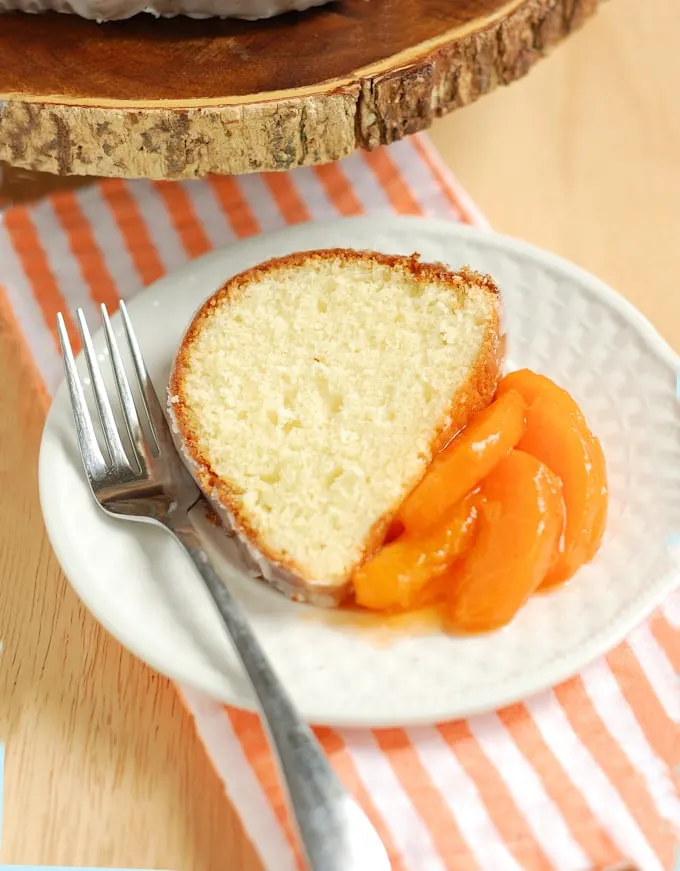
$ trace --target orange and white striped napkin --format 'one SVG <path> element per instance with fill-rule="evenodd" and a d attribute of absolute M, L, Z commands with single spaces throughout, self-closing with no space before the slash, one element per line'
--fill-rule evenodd
<path fill-rule="evenodd" d="M 520 871 L 583 871 L 629 861 L 644 871 L 671 871 L 680 823 L 680 801 L 677 775 L 680 755 L 680 591 L 611 654 L 565 684 L 513 707 L 464 721 L 423 728 L 380 730 L 318 730 L 318 734 L 338 773 L 368 811 L 389 850 L 395 871 Z M 292 172 L 174 183 L 107 181 L 77 192 L 62 192 L 31 206 L 10 208 L 0 215 L 0 317 L 9 324 L 35 371 L 36 401 L 46 402 L 62 377 L 54 328 L 58 310 L 72 314 L 80 305 L 95 322 L 97 303 L 104 302 L 112 309 L 169 270 L 220 245 L 291 223 L 371 211 L 428 214 L 483 225 L 485 220 L 438 159 L 424 137 L 418 136 L 372 153 L 358 153 L 335 165 Z M 180 689 L 220 778 L 265 866 L 272 871 L 293 871 L 301 866 L 265 734 L 256 715 L 223 706 L 188 689 Z"/>

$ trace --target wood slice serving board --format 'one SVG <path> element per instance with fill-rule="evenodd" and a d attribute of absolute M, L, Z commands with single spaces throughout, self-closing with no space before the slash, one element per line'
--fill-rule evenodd
<path fill-rule="evenodd" d="M 258 22 L 153 18 L 143 14 L 124 22 L 101 24 L 66 15 L 0 14 L 0 159 L 16 166 L 57 173 L 128 177 L 173 178 L 291 168 L 336 160 L 361 147 L 370 149 L 428 127 L 435 116 L 472 102 L 495 87 L 521 77 L 544 54 L 594 12 L 599 0 L 341 0 L 319 9 Z"/>

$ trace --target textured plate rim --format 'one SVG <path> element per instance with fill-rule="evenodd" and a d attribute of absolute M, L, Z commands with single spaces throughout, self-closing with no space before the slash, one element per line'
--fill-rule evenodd
<path fill-rule="evenodd" d="M 645 620 L 680 581 L 680 577 L 671 572 L 659 574 L 633 602 L 623 608 L 585 644 L 558 657 L 546 660 L 538 670 L 533 670 L 512 684 L 512 691 L 497 691 L 493 704 L 485 703 L 458 706 L 455 710 L 453 704 L 431 709 L 427 715 L 395 718 L 326 717 L 322 710 L 309 709 L 301 712 L 309 723 L 343 728 L 382 728 L 419 726 L 472 716 L 519 702 L 568 679 L 622 641 L 633 628 Z M 647 318 L 631 303 L 604 282 L 582 268 L 559 256 L 529 243 L 491 230 L 481 229 L 436 218 L 392 215 L 384 215 L 389 224 L 411 224 L 414 228 L 414 240 L 418 238 L 416 227 L 451 236 L 452 242 L 457 238 L 475 238 L 484 247 L 488 246 L 532 260 L 561 273 L 580 286 L 580 290 L 620 314 L 639 334 L 646 348 L 666 364 L 676 378 L 680 372 L 680 358 Z M 67 548 L 62 547 L 47 494 L 49 489 L 45 445 L 57 402 L 61 401 L 67 385 L 62 381 L 54 396 L 44 427 L 39 456 L 39 495 L 46 530 L 57 559 L 68 581 L 82 602 L 103 628 L 138 658 L 155 670 L 173 680 L 205 693 L 225 704 L 251 711 L 257 709 L 254 697 L 233 692 L 227 697 L 210 683 L 196 678 L 188 667 L 170 668 L 154 655 L 154 650 L 136 641 L 134 635 L 112 624 L 90 595 L 88 585 L 73 580 L 81 573 Z M 127 305 L 133 319 L 136 307 L 144 304 L 145 298 L 161 291 L 165 282 L 175 282 L 210 260 L 221 258 L 230 248 L 258 247 L 264 239 L 265 233 L 216 250 L 182 266 L 140 291 Z M 314 222 L 317 232 L 331 234 L 335 227 L 373 225 L 374 215 Z M 266 239 L 286 238 L 300 231 L 300 226 L 292 226 L 266 234 Z"/>

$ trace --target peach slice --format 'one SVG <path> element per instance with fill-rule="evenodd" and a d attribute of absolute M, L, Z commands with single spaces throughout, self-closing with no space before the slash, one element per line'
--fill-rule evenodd
<path fill-rule="evenodd" d="M 526 404 L 519 392 L 510 390 L 472 418 L 468 426 L 434 459 L 422 480 L 406 499 L 399 510 L 395 522 L 395 528 L 403 528 L 409 533 L 421 532 L 434 524 L 449 510 L 480 483 L 503 457 L 507 455 L 519 441 L 524 432 Z"/>
<path fill-rule="evenodd" d="M 593 559 L 599 549 L 606 524 L 608 500 L 606 465 L 599 440 L 592 434 L 578 405 L 568 393 L 546 377 L 526 369 L 505 376 L 498 388 L 500 396 L 520 391 L 529 405 L 526 418 L 526 429 L 517 447 L 531 454 L 544 463 L 562 480 L 566 510 L 566 523 L 562 548 L 542 585 L 543 589 L 550 588 L 569 580 L 583 564 Z"/>
<path fill-rule="evenodd" d="M 478 509 L 469 497 L 456 505 L 445 518 L 421 535 L 407 534 L 384 546 L 355 573 L 353 579 L 357 604 L 365 608 L 380 611 L 395 611 L 422 607 L 441 597 L 437 585 L 433 582 L 456 561 L 471 543 Z"/>
<path fill-rule="evenodd" d="M 441 580 L 448 583 L 449 589 L 446 607 L 447 623 L 452 630 L 470 633 L 495 630 L 507 624 L 542 582 L 553 561 L 564 524 L 564 507 L 560 480 L 543 463 L 525 452 L 515 450 L 501 460 L 481 485 L 479 492 L 479 517 L 474 546 Z"/>

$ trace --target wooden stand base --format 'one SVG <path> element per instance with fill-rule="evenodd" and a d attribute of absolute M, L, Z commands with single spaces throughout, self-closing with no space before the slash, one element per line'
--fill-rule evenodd
<path fill-rule="evenodd" d="M 66 15 L 0 15 L 0 160 L 22 167 L 63 174 L 171 178 L 292 168 L 337 160 L 359 147 L 371 149 L 428 127 L 435 116 L 467 104 L 496 87 L 522 77 L 536 61 L 594 12 L 599 0 L 342 0 L 317 10 L 255 23 L 177 18 L 163 21 L 140 15 L 128 21 L 101 25 Z"/>

